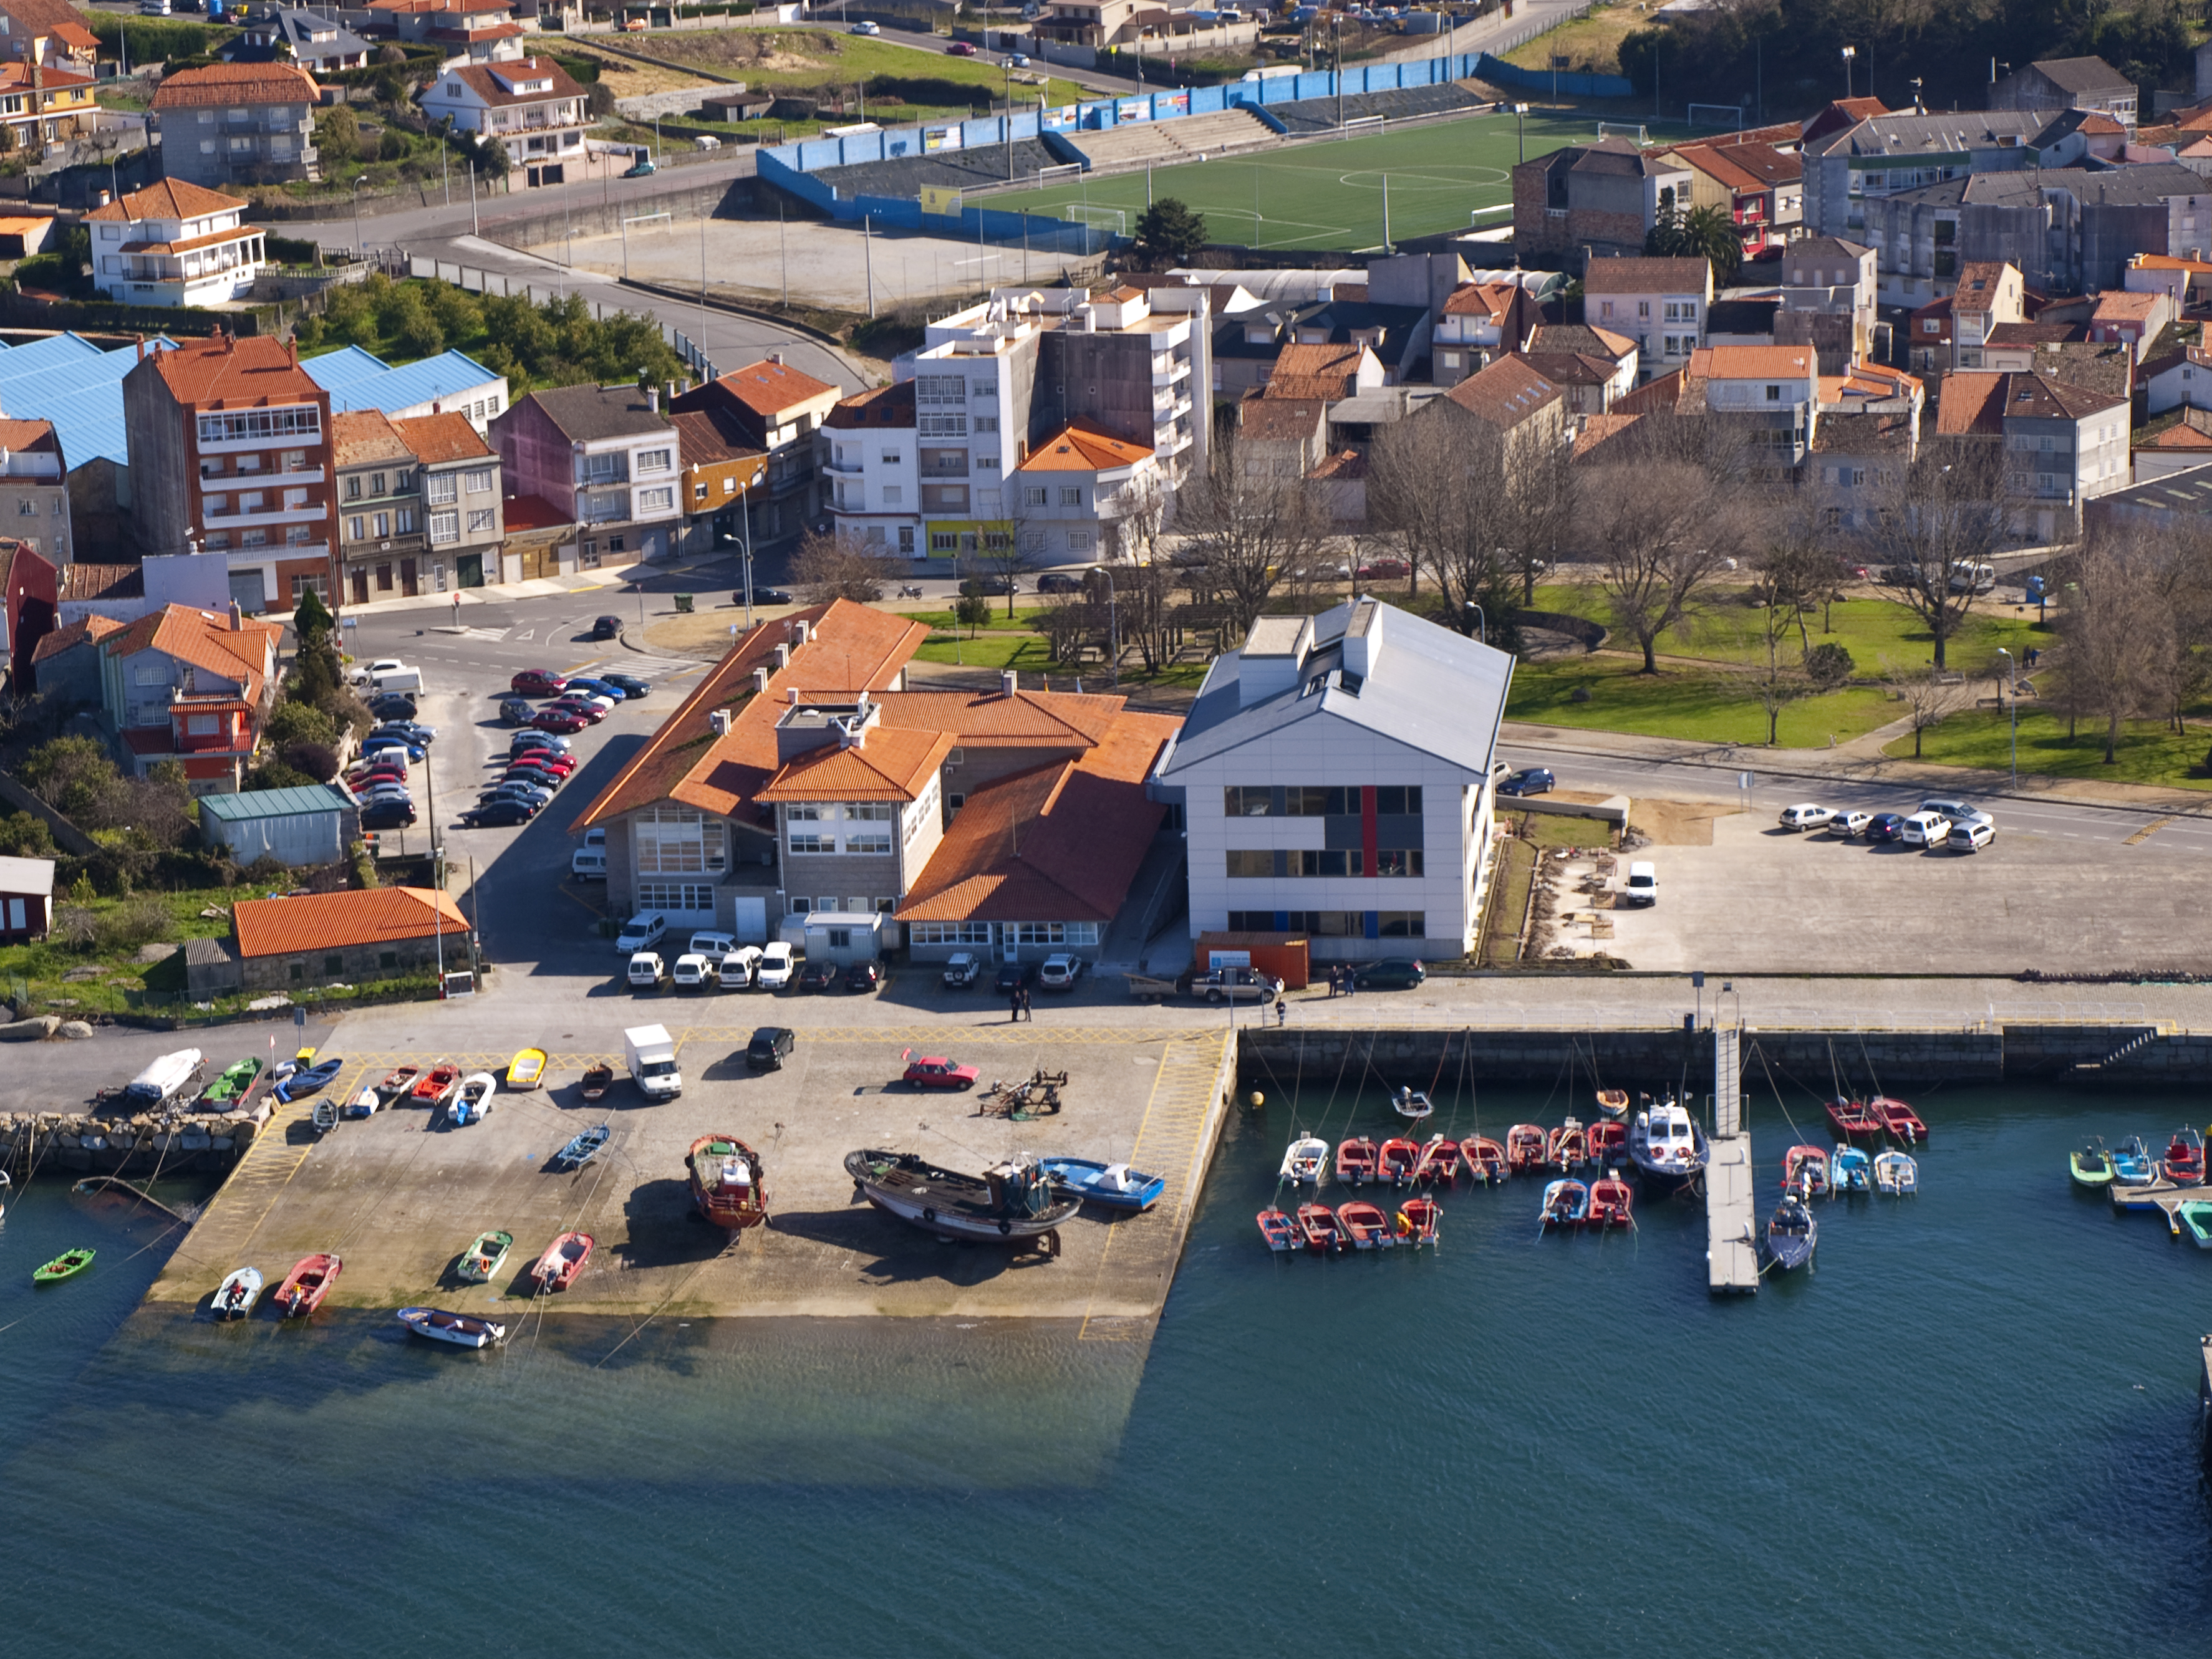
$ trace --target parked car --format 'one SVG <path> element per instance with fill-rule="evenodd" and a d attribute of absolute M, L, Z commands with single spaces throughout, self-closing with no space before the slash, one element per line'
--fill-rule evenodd
<path fill-rule="evenodd" d="M 1054 953 L 1048 957 L 1040 967 L 1037 982 L 1041 989 L 1061 991 L 1072 990 L 1084 971 L 1085 964 L 1079 957 L 1069 953 Z"/>
<path fill-rule="evenodd" d="M 572 756 L 548 753 L 531 752 L 510 757 L 507 766 L 510 772 L 520 770 L 542 772 L 555 779 L 564 779 L 574 771 L 578 764 Z"/>
<path fill-rule="evenodd" d="M 600 724 L 606 717 L 606 710 L 596 704 L 583 700 L 570 702 L 564 699 L 549 705 L 540 712 L 572 717 L 579 723 L 578 729 Z"/>
<path fill-rule="evenodd" d="M 1884 844 L 1900 842 L 1903 837 L 1904 815 L 1894 812 L 1883 812 L 1873 815 L 1865 830 L 1865 836 L 1869 844 Z"/>
<path fill-rule="evenodd" d="M 368 733 L 369 737 L 395 736 L 426 748 L 433 743 L 437 735 L 436 729 L 410 719 L 403 718 L 381 722 Z"/>
<path fill-rule="evenodd" d="M 550 792 L 543 788 L 523 781 L 501 782 L 480 796 L 479 807 L 503 801 L 516 802 L 528 808 L 533 815 L 551 801 Z"/>
<path fill-rule="evenodd" d="M 1938 812 L 1923 810 L 1904 819 L 1900 839 L 1905 845 L 1926 848 L 1942 845 L 1947 840 L 1951 826 L 1949 820 Z"/>
<path fill-rule="evenodd" d="M 975 954 L 966 951 L 955 952 L 946 961 L 942 971 L 942 982 L 947 988 L 963 989 L 974 984 L 981 973 L 983 964 Z"/>
<path fill-rule="evenodd" d="M 415 699 L 408 694 L 396 692 L 379 694 L 368 700 L 367 706 L 372 716 L 379 719 L 411 719 L 416 711 Z"/>
<path fill-rule="evenodd" d="M 850 964 L 843 976 L 844 990 L 849 993 L 872 993 L 879 989 L 888 977 L 881 964 L 874 961 L 860 961 Z"/>
<path fill-rule="evenodd" d="M 619 176 L 624 179 L 635 179 L 653 176 L 658 170 L 656 163 L 648 156 L 642 156 Z"/>
<path fill-rule="evenodd" d="M 534 814 L 535 809 L 525 802 L 510 799 L 491 801 L 461 814 L 459 820 L 465 827 L 511 827 L 528 822 Z"/>
<path fill-rule="evenodd" d="M 783 1063 L 795 1050 L 795 1032 L 789 1028 L 762 1026 L 753 1032 L 744 1052 L 748 1067 L 754 1070 L 780 1069 Z"/>
<path fill-rule="evenodd" d="M 779 606 L 790 605 L 795 602 L 793 595 L 787 591 L 772 587 L 758 587 L 752 591 L 752 602 L 757 606 Z M 734 602 L 741 604 L 745 602 L 741 591 L 735 596 Z"/>
<path fill-rule="evenodd" d="M 720 961 L 721 982 L 724 989 L 749 990 L 754 984 L 763 956 L 760 947 L 742 944 L 726 953 Z"/>
<path fill-rule="evenodd" d="M 531 723 L 538 730 L 554 733 L 570 734 L 581 730 L 592 723 L 571 708 L 548 707 L 538 711 Z"/>
<path fill-rule="evenodd" d="M 1424 983 L 1427 973 L 1424 966 L 1419 960 L 1390 958 L 1358 966 L 1353 973 L 1356 987 L 1365 990 L 1395 989 L 1407 990 L 1417 988 Z"/>
<path fill-rule="evenodd" d="M 1017 69 L 1024 69 L 1030 66 L 1031 61 L 1028 55 L 1021 52 L 1013 52 L 1007 55 L 1005 60 L 1007 66 Z"/>
<path fill-rule="evenodd" d="M 703 990 L 714 988 L 719 983 L 718 960 L 697 952 L 687 952 L 677 958 L 672 972 L 673 983 L 678 990 Z"/>
<path fill-rule="evenodd" d="M 1921 812 L 1938 814 L 1953 823 L 1978 823 L 1994 826 L 1994 819 L 1990 814 L 1962 800 L 1923 799 L 1920 805 Z"/>
<path fill-rule="evenodd" d="M 415 807 L 409 802 L 386 801 L 364 805 L 359 814 L 360 827 L 365 831 L 383 831 L 401 829 L 414 825 L 417 816 Z"/>
<path fill-rule="evenodd" d="M 412 803 L 411 791 L 404 785 L 393 783 L 381 783 L 355 791 L 356 800 L 364 804 L 373 804 L 380 802 L 396 801 Z"/>
<path fill-rule="evenodd" d="M 703 955 L 718 964 L 737 947 L 733 935 L 718 930 L 706 929 L 694 931 L 690 936 L 686 947 L 687 952 Z"/>
<path fill-rule="evenodd" d="M 1799 803 L 1784 808 L 1780 814 L 1779 822 L 1783 827 L 1801 832 L 1826 826 L 1836 816 L 1835 810 L 1816 803 Z"/>
<path fill-rule="evenodd" d="M 646 696 L 651 688 L 649 682 L 633 675 L 623 673 L 605 673 L 598 677 L 606 684 L 619 689 L 627 699 L 635 699 Z"/>
<path fill-rule="evenodd" d="M 504 723 L 512 726 L 520 726 L 529 724 L 536 711 L 533 706 L 526 699 L 520 697 L 508 697 L 501 699 L 499 707 L 499 716 Z"/>
<path fill-rule="evenodd" d="M 822 960 L 809 960 L 799 975 L 797 983 L 799 992 L 810 994 L 825 991 L 836 983 L 839 976 L 838 965 L 825 959 Z"/>
<path fill-rule="evenodd" d="M 1391 557 L 1361 562 L 1355 569 L 1354 577 L 1358 580 L 1401 578 L 1408 574 L 1408 566 L 1405 561 Z"/>
<path fill-rule="evenodd" d="M 512 760 L 535 755 L 570 754 L 569 739 L 532 730 L 517 733 L 511 738 L 508 748 L 508 759 Z"/>
<path fill-rule="evenodd" d="M 766 945 L 755 973 L 755 983 L 763 990 L 780 990 L 789 984 L 795 971 L 795 959 L 793 947 L 787 942 L 776 941 Z"/>
<path fill-rule="evenodd" d="M 531 696 L 550 696 L 556 694 L 565 688 L 567 681 L 564 676 L 546 669 L 526 669 L 514 674 L 510 681 L 510 690 L 516 693 Z"/>
<path fill-rule="evenodd" d="M 1953 824 L 1944 844 L 1953 851 L 1976 852 L 1987 846 L 1994 839 L 1994 827 L 1990 823 L 1968 821 Z"/>
<path fill-rule="evenodd" d="M 962 582 L 959 592 L 967 596 L 1004 596 L 1019 593 L 1020 588 L 1018 580 L 1011 576 L 1000 574 L 970 578 Z"/>
<path fill-rule="evenodd" d="M 931 1088 L 963 1089 L 973 1088 L 979 1078 L 978 1069 L 975 1066 L 957 1063 L 944 1057 L 911 1058 L 904 1071 L 902 1080 L 910 1087 Z"/>
<path fill-rule="evenodd" d="M 1218 1005 L 1224 1002 L 1272 1001 L 1282 994 L 1284 984 L 1279 978 L 1243 966 L 1218 968 L 1193 978 L 1192 993 Z"/>
<path fill-rule="evenodd" d="M 383 782 L 406 783 L 409 774 L 404 763 L 380 763 L 356 768 L 347 772 L 347 783 L 356 790 Z"/>
<path fill-rule="evenodd" d="M 393 735 L 373 736 L 362 741 L 361 752 L 366 757 L 386 752 L 404 753 L 410 761 L 420 761 L 425 759 L 425 750 L 419 745 L 404 737 Z"/>
<path fill-rule="evenodd" d="M 1052 572 L 1044 573 L 1037 578 L 1036 590 L 1041 593 L 1072 593 L 1082 591 L 1083 584 L 1079 578 L 1066 572 Z"/>
<path fill-rule="evenodd" d="M 1513 772 L 1498 785 L 1498 793 L 1502 796 L 1524 796 L 1548 792 L 1555 787 L 1555 776 L 1552 769 L 1538 767 L 1520 770 Z"/>
<path fill-rule="evenodd" d="M 669 978 L 666 965 L 658 954 L 649 950 L 639 950 L 629 954 L 627 970 L 627 981 L 633 990 L 658 990 Z"/>
<path fill-rule="evenodd" d="M 1864 811 L 1838 811 L 1832 816 L 1826 826 L 1832 837 L 1845 839 L 1854 839 L 1865 833 L 1872 821 L 1873 815 Z"/>
<path fill-rule="evenodd" d="M 667 930 L 665 916 L 656 911 L 639 912 L 624 924 L 616 942 L 617 951 L 625 954 L 645 949 L 659 942 Z"/>
<path fill-rule="evenodd" d="M 1645 906 L 1656 905 L 1657 886 L 1655 863 L 1648 861 L 1635 861 L 1631 863 L 1621 896 L 1631 906 Z"/>
<path fill-rule="evenodd" d="M 1036 976 L 1036 965 L 1032 963 L 1014 962 L 1002 964 L 998 971 L 994 982 L 995 990 L 1002 995 L 1007 995 L 1033 984 Z"/>
<path fill-rule="evenodd" d="M 598 640 L 620 638 L 623 629 L 623 619 L 617 615 L 607 614 L 595 618 L 589 633 L 590 639 Z"/>

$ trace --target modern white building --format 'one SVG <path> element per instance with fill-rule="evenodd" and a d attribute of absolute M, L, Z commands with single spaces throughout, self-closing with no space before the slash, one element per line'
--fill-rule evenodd
<path fill-rule="evenodd" d="M 915 384 L 909 380 L 865 391 L 840 401 L 823 421 L 817 435 L 817 468 L 839 536 L 886 556 L 918 558 L 922 523 L 916 454 Z"/>
<path fill-rule="evenodd" d="M 486 134 L 501 141 L 512 168 L 528 171 L 531 185 L 565 183 L 565 166 L 586 160 L 585 134 L 593 122 L 586 112 L 585 90 L 548 55 L 452 67 L 418 98 L 425 116 L 434 121 L 450 117 L 456 130 Z"/>
<path fill-rule="evenodd" d="M 264 229 L 241 223 L 249 202 L 181 179 L 167 179 L 105 203 L 87 214 L 96 289 L 119 303 L 156 306 L 198 306 L 225 304 L 249 295 L 264 264 Z"/>
<path fill-rule="evenodd" d="M 1191 936 L 1225 930 L 1304 933 L 1316 960 L 1465 955 L 1475 944 L 1492 874 L 1496 748 L 1514 658 L 1377 600 L 1362 596 L 1315 616 L 1268 615 L 1256 621 L 1242 650 L 1217 657 L 1180 734 L 1154 773 L 1155 787 L 1182 796 L 1187 829 Z"/>

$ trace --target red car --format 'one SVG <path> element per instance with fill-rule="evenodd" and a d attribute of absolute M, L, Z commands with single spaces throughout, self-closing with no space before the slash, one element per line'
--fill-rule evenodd
<path fill-rule="evenodd" d="M 979 1077 L 978 1069 L 971 1065 L 957 1064 L 943 1056 L 910 1059 L 903 1075 L 903 1081 L 910 1086 L 921 1087 L 967 1089 L 974 1087 Z"/>
<path fill-rule="evenodd" d="M 962 41 L 955 41 L 945 49 L 947 55 L 952 55 L 964 57 L 974 57 L 978 55 L 978 48 L 971 43 Z"/>
<path fill-rule="evenodd" d="M 349 782 L 357 785 L 384 780 L 405 783 L 409 775 L 405 765 L 386 762 L 380 762 L 357 766 L 349 771 L 346 776 Z"/>
<path fill-rule="evenodd" d="M 548 670 L 531 669 L 515 673 L 510 682 L 511 690 L 517 694 L 534 696 L 551 696 L 565 690 L 568 682 L 565 677 Z"/>
<path fill-rule="evenodd" d="M 1408 566 L 1403 560 L 1384 558 L 1359 564 L 1355 572 L 1358 580 L 1405 578 L 1408 573 Z"/>
<path fill-rule="evenodd" d="M 530 724 L 538 730 L 565 735 L 581 731 L 590 722 L 572 708 L 548 707 L 536 715 Z"/>
<path fill-rule="evenodd" d="M 525 766 L 548 772 L 564 778 L 573 772 L 579 764 L 573 755 L 551 752 L 531 752 L 525 754 L 514 756 L 509 761 L 510 769 Z"/>
<path fill-rule="evenodd" d="M 586 701 L 571 702 L 566 699 L 560 699 L 548 705 L 548 709 L 573 713 L 588 724 L 597 724 L 606 717 L 607 711 L 596 704 Z"/>

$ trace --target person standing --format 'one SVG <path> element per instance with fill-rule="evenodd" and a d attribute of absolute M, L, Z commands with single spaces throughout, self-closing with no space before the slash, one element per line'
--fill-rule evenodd
<path fill-rule="evenodd" d="M 1010 1023 L 1020 1021 L 1022 1014 L 1022 991 L 1018 986 L 1009 993 L 1010 1015 Z"/>
<path fill-rule="evenodd" d="M 1275 1002 L 1274 1010 L 1277 1014 L 1279 1027 L 1287 1024 L 1287 1006 L 1285 999 L 1279 995 Z"/>
<path fill-rule="evenodd" d="M 1025 985 L 1019 993 L 1021 1014 L 1024 1020 L 1033 1022 L 1032 994 Z"/>

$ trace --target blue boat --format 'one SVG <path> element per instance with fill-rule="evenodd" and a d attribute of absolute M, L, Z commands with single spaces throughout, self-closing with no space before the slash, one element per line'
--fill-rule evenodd
<path fill-rule="evenodd" d="M 1766 1235 L 1766 1251 L 1773 1265 L 1781 1271 L 1790 1271 L 1808 1264 L 1817 1245 L 1817 1223 L 1808 1206 L 1795 1195 L 1785 1195 L 1771 1217 Z"/>
<path fill-rule="evenodd" d="M 2111 1161 L 2114 1184 L 2122 1186 L 2141 1186 L 2151 1184 L 2158 1177 L 2157 1160 L 2147 1147 L 2140 1136 L 2130 1136 L 2111 1153 Z"/>
<path fill-rule="evenodd" d="M 571 1138 L 552 1158 L 552 1168 L 558 1172 L 580 1169 L 592 1161 L 604 1147 L 611 1136 L 611 1126 L 605 1123 L 601 1123 Z"/>
<path fill-rule="evenodd" d="M 332 1057 L 305 1069 L 295 1072 L 278 1085 L 273 1092 L 277 1098 L 287 1104 L 315 1094 L 335 1081 L 344 1063 L 341 1057 Z"/>
<path fill-rule="evenodd" d="M 1872 1164 L 1868 1153 L 1859 1147 L 1839 1144 L 1832 1156 L 1830 1168 L 1831 1191 L 1837 1195 L 1871 1193 L 1874 1184 Z"/>
<path fill-rule="evenodd" d="M 1544 1193 L 1541 1216 L 1542 1225 L 1546 1229 L 1579 1227 L 1586 1221 L 1590 1194 L 1588 1186 L 1578 1180 L 1558 1179 L 1547 1184 Z"/>
<path fill-rule="evenodd" d="M 1109 1165 L 1097 1160 L 1051 1156 L 1040 1159 L 1040 1167 L 1049 1183 L 1060 1191 L 1111 1208 L 1136 1211 L 1147 1209 L 1163 1195 L 1164 1178 L 1133 1172 L 1125 1164 Z"/>

